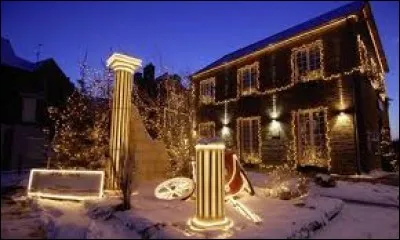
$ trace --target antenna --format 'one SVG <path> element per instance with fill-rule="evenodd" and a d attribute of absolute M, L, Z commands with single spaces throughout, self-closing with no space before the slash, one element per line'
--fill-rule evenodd
<path fill-rule="evenodd" d="M 44 45 L 42 44 L 38 44 L 37 47 L 36 54 L 37 62 L 39 62 L 41 51 L 41 47 Z"/>

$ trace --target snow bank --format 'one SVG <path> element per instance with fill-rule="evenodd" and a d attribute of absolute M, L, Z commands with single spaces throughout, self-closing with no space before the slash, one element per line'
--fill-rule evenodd
<path fill-rule="evenodd" d="M 374 184 L 362 182 L 353 182 L 337 181 L 336 187 L 332 188 L 322 188 L 318 186 L 313 185 L 310 190 L 313 194 L 318 194 L 322 196 L 336 198 L 344 200 L 361 202 L 374 204 L 378 204 L 386 206 L 392 206 L 399 207 L 399 188 L 397 187 L 380 184 Z"/>
<path fill-rule="evenodd" d="M 343 207 L 343 200 L 314 196 L 310 196 L 300 200 L 295 200 L 285 201 L 274 199 L 248 198 L 243 202 L 259 215 L 263 220 L 262 225 L 255 225 L 249 222 L 245 222 L 229 209 L 227 212 L 231 214 L 237 228 L 239 225 L 241 229 L 231 236 L 234 238 L 276 238 L 280 239 L 285 238 L 309 238 L 315 230 L 328 224 L 329 220 L 338 214 Z"/>
<path fill-rule="evenodd" d="M 42 210 L 42 214 L 41 218 L 43 225 L 46 230 L 47 234 L 47 238 L 54 239 L 79 239 L 86 238 L 86 234 L 89 224 L 90 220 L 86 213 L 83 202 L 64 201 L 45 199 L 37 199 L 37 201 Z"/>
<path fill-rule="evenodd" d="M 392 208 L 386 208 L 373 205 L 365 205 L 346 203 L 340 214 L 330 222 L 329 226 L 316 232 L 313 237 L 316 239 L 392 239 L 399 239 L 399 210 Z"/>
<path fill-rule="evenodd" d="M 1 171 L 1 188 L 9 187 L 14 186 L 22 186 L 26 187 L 28 183 L 29 177 L 29 170 L 24 170 L 19 173 L 16 171 Z"/>

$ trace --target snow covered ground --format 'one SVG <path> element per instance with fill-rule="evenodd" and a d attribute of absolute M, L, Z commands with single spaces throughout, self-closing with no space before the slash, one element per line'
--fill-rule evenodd
<path fill-rule="evenodd" d="M 323 188 L 318 186 L 312 185 L 310 192 L 322 196 L 336 198 L 344 200 L 357 202 L 374 204 L 386 206 L 390 206 L 399 207 L 399 188 L 397 187 L 380 184 L 376 184 L 361 182 L 353 182 L 337 181 L 336 187 L 332 188 Z"/>
<path fill-rule="evenodd" d="M 328 227 L 322 229 L 316 232 L 313 238 L 318 239 L 330 239 L 334 238 L 339 239 L 399 239 L 399 209 L 380 207 L 376 206 L 346 203 L 340 214 L 332 220 Z"/>
<path fill-rule="evenodd" d="M 24 170 L 19 173 L 16 171 L 4 171 L 0 172 L 1 174 L 1 187 L 2 189 L 10 186 L 26 186 L 28 183 L 29 174 L 29 170 Z"/>
<path fill-rule="evenodd" d="M 398 204 L 398 198 L 399 188 L 380 184 L 360 183 L 338 181 L 337 188 L 321 188 L 312 184 L 309 197 L 302 199 L 284 201 L 265 197 L 261 190 L 269 178 L 264 174 L 251 172 L 249 176 L 255 186 L 256 196 L 247 196 L 239 200 L 262 219 L 262 224 L 256 224 L 236 212 L 230 205 L 226 205 L 226 215 L 234 221 L 234 227 L 228 231 L 219 231 L 196 233 L 189 229 L 186 223 L 189 218 L 195 215 L 195 200 L 178 201 L 170 201 L 160 200 L 155 197 L 153 191 L 159 182 L 146 182 L 140 186 L 136 194 L 132 196 L 132 210 L 123 212 L 116 212 L 111 208 L 121 201 L 117 198 L 109 196 L 100 201 L 80 202 L 41 199 L 37 201 L 29 201 L 24 198 L 25 190 L 21 189 L 14 193 L 8 193 L 8 197 L 2 196 L 2 205 L 1 238 L 8 238 L 86 238 L 90 239 L 107 238 L 211 238 L 365 238 L 399 238 L 399 207 L 384 207 L 370 204 L 383 203 Z M 27 179 L 17 180 L 11 180 L 4 178 L 7 186 L 18 183 L 27 183 Z M 369 203 L 365 204 L 347 202 L 348 199 Z"/>

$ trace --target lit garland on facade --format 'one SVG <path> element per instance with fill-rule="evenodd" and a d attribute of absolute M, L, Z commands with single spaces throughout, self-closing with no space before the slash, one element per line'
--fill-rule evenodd
<path fill-rule="evenodd" d="M 240 117 L 236 119 L 236 135 L 237 145 L 238 155 L 241 156 L 241 151 L 240 134 L 240 130 L 242 126 L 242 121 L 250 121 L 250 123 L 254 120 L 256 120 L 258 125 L 258 131 L 257 135 L 258 139 L 258 153 L 254 156 L 255 155 L 250 155 L 251 157 L 255 157 L 261 160 L 262 137 L 261 139 L 261 116 L 254 116 L 252 117 Z M 250 136 L 251 142 L 253 138 L 252 133 L 253 135 L 253 129 L 251 126 Z"/>
<path fill-rule="evenodd" d="M 292 79 L 291 83 L 288 84 L 284 86 L 271 89 L 268 89 L 264 91 L 261 91 L 253 92 L 253 95 L 257 95 L 260 96 L 272 94 L 283 91 L 287 90 L 295 86 L 296 83 L 295 83 L 293 79 Z M 330 75 L 325 77 L 324 75 L 321 79 L 321 80 L 328 81 L 335 79 L 342 78 L 343 76 L 347 76 L 352 74 L 356 72 L 361 72 L 362 66 L 357 66 L 359 67 L 355 67 L 348 71 L 345 71 L 341 73 L 333 74 Z M 232 98 L 220 101 L 216 101 L 212 103 L 209 104 L 211 105 L 221 105 L 227 103 L 240 101 L 240 96 L 235 97 L 237 98 Z M 321 62 L 321 66 L 325 63 Z"/>
<path fill-rule="evenodd" d="M 386 96 L 386 86 L 384 82 L 384 73 L 380 71 L 378 71 L 374 58 L 370 57 L 367 48 L 362 40 L 360 35 L 357 35 L 357 41 L 359 57 L 361 68 L 361 73 L 365 73 L 368 77 L 371 83 L 371 84 L 375 90 L 381 90 L 380 95 L 383 101 Z"/>
<path fill-rule="evenodd" d="M 264 48 L 247 55 L 239 58 L 228 63 L 223 64 L 199 73 L 193 76 L 194 78 L 198 78 L 203 75 L 211 71 L 237 63 L 244 61 L 249 58 L 258 56 L 263 54 L 274 49 L 282 47 L 286 44 L 300 39 L 308 35 L 311 35 L 316 33 L 321 32 L 324 30 L 330 29 L 345 23 L 350 19 L 355 19 L 353 20 L 358 21 L 358 16 L 353 14 L 346 17 L 339 19 L 328 24 L 309 31 L 303 33 L 299 35 L 291 37 L 291 38 L 272 44 Z"/>

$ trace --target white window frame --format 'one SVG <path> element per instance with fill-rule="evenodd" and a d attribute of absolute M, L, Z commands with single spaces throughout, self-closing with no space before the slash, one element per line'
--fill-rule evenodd
<path fill-rule="evenodd" d="M 258 92 L 259 86 L 259 62 L 257 61 L 249 65 L 246 65 L 238 69 L 237 74 L 237 80 L 239 89 L 238 94 L 243 96 L 252 94 Z M 243 84 L 244 78 L 244 72 L 246 72 L 249 71 L 249 75 L 250 85 L 249 89 L 244 89 L 244 82 Z M 253 80 L 252 70 L 254 71 L 255 75 L 255 76 Z"/>
<path fill-rule="evenodd" d="M 214 77 L 200 81 L 200 102 L 204 104 L 208 104 L 216 102 L 215 101 L 215 77 Z"/>
<path fill-rule="evenodd" d="M 305 45 L 292 49 L 291 59 L 292 69 L 292 80 L 295 82 L 306 82 L 312 80 L 316 80 L 324 77 L 324 69 L 323 48 L 323 44 L 322 40 L 317 40 Z M 312 50 L 316 49 L 319 50 L 319 68 L 311 70 L 311 57 Z M 305 69 L 301 75 L 298 62 L 298 54 L 305 54 L 306 59 L 305 64 Z"/>

